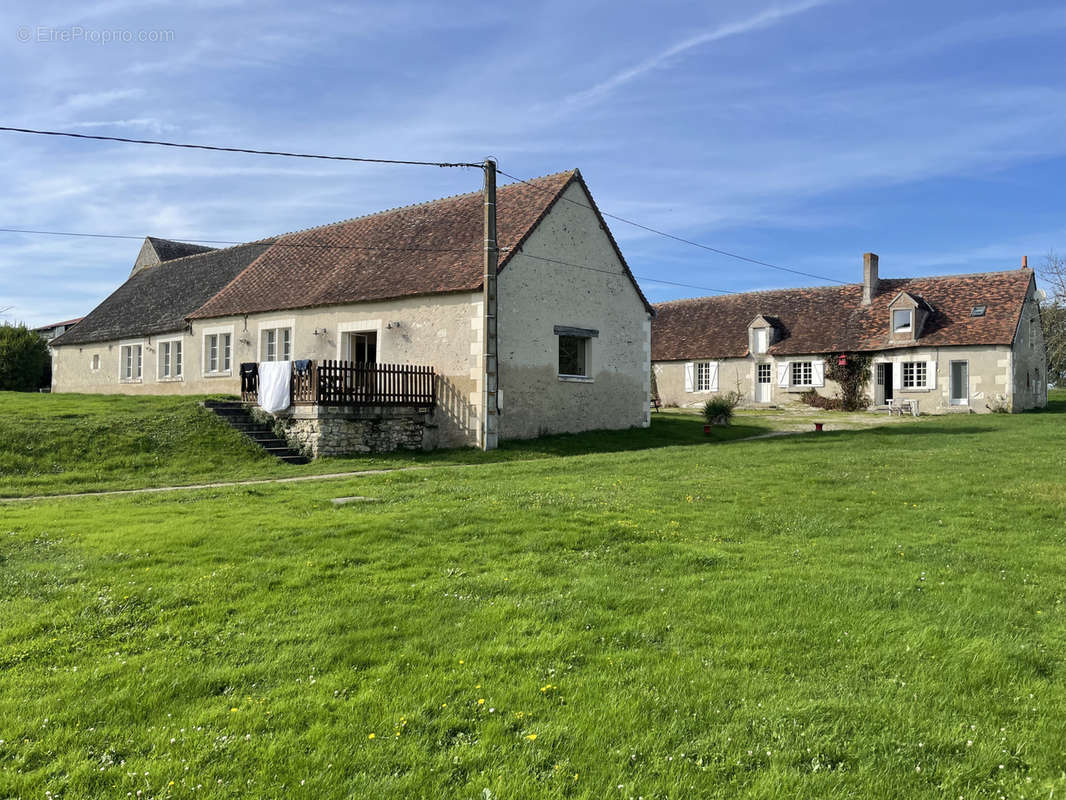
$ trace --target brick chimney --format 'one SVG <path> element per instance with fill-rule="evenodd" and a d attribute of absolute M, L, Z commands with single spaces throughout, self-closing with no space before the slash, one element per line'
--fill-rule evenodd
<path fill-rule="evenodd" d="M 871 304 L 874 296 L 876 296 L 879 282 L 878 269 L 878 263 L 879 259 L 877 254 L 868 252 L 863 255 L 863 288 L 862 305 L 867 306 Z"/>

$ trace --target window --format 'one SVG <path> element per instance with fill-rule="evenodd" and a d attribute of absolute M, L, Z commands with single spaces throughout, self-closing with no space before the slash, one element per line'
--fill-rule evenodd
<path fill-rule="evenodd" d="M 977 305 L 972 308 L 970 317 L 983 317 L 986 313 L 986 305 Z"/>
<path fill-rule="evenodd" d="M 908 309 L 902 310 L 894 310 L 892 313 L 892 327 L 893 333 L 910 333 L 912 330 L 912 311 Z"/>
<path fill-rule="evenodd" d="M 1028 324 L 1028 329 L 1029 349 L 1035 349 L 1036 327 L 1036 322 L 1035 318 L 1030 318 Z"/>
<path fill-rule="evenodd" d="M 757 365 L 757 382 L 761 384 L 767 384 L 771 383 L 771 364 L 767 363 L 761 363 Z"/>
<path fill-rule="evenodd" d="M 100 364 L 100 356 L 97 354 L 92 357 L 92 362 L 91 370 L 95 371 L 99 370 Z"/>
<path fill-rule="evenodd" d="M 231 372 L 232 346 L 232 333 L 216 333 L 205 336 L 204 351 L 204 374 L 225 374 Z"/>
<path fill-rule="evenodd" d="M 923 361 L 921 362 L 905 362 L 902 364 L 901 383 L 901 388 L 908 389 L 926 388 L 927 384 L 927 363 Z"/>
<path fill-rule="evenodd" d="M 180 379 L 183 373 L 182 340 L 178 339 L 158 342 L 158 375 L 161 380 L 173 380 Z"/>
<path fill-rule="evenodd" d="M 140 381 L 142 377 L 142 344 L 131 344 L 120 346 L 120 378 L 124 381 Z"/>
<path fill-rule="evenodd" d="M 712 377 L 713 367 L 712 362 L 696 362 L 695 367 L 695 391 L 700 392 L 708 392 L 714 390 Z"/>
<path fill-rule="evenodd" d="M 574 335 L 559 335 L 559 376 L 568 376 L 587 377 L 588 360 L 587 356 L 588 338 Z"/>
<path fill-rule="evenodd" d="M 804 362 L 791 362 L 791 383 L 795 386 L 810 386 L 813 382 L 813 375 L 812 362 L 808 361 Z"/>
<path fill-rule="evenodd" d="M 262 331 L 261 361 L 286 361 L 291 360 L 291 335 L 292 329 L 287 327 L 269 328 Z"/>
<path fill-rule="evenodd" d="M 719 370 L 719 363 L 715 361 L 703 361 L 701 362 L 686 362 L 684 366 L 684 383 L 686 392 L 717 392 L 719 388 L 718 382 Z"/>
<path fill-rule="evenodd" d="M 759 354 L 766 353 L 768 346 L 768 329 L 764 328 L 755 328 L 753 332 L 754 353 Z"/>

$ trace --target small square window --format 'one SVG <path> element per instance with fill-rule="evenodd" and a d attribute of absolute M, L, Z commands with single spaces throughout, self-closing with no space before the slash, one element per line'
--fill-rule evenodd
<path fill-rule="evenodd" d="M 792 386 L 810 386 L 813 382 L 813 373 L 812 362 L 807 361 L 803 362 L 792 362 L 791 367 Z"/>
<path fill-rule="evenodd" d="M 894 310 L 892 313 L 892 324 L 894 333 L 910 333 L 912 330 L 912 312 L 909 310 Z"/>
<path fill-rule="evenodd" d="M 972 308 L 970 317 L 983 317 L 986 313 L 986 305 L 977 305 Z"/>
<path fill-rule="evenodd" d="M 925 361 L 920 362 L 903 362 L 902 369 L 901 385 L 903 389 L 908 389 L 925 388 L 927 383 L 927 366 Z"/>
<path fill-rule="evenodd" d="M 589 338 L 569 335 L 559 335 L 559 376 L 587 377 L 588 360 L 586 356 Z"/>
<path fill-rule="evenodd" d="M 810 386 L 814 381 L 814 370 L 810 362 L 792 362 L 792 386 Z"/>

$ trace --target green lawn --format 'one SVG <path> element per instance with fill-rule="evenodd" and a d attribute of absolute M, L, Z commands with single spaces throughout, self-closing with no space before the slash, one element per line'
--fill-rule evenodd
<path fill-rule="evenodd" d="M 0 497 L 18 497 L 315 474 L 427 464 L 485 463 L 596 452 L 611 452 L 679 445 L 700 445 L 760 434 L 771 430 L 757 420 L 739 420 L 735 426 L 713 429 L 710 438 L 703 433 L 701 422 L 684 413 L 657 413 L 652 429 L 549 436 L 535 440 L 504 443 L 500 450 L 486 454 L 471 448 L 381 456 L 321 459 L 307 465 L 286 465 L 269 456 L 198 404 L 203 398 L 175 397 L 140 397 L 116 395 L 35 394 L 0 392 Z"/>
<path fill-rule="evenodd" d="M 922 419 L 917 424 L 742 442 L 611 451 L 537 458 L 328 481 L 133 496 L 41 501 L 0 507 L 0 798 L 274 798 L 845 798 L 1049 798 L 1066 790 L 1066 396 L 1047 413 Z M 376 501 L 335 506 L 330 499 L 355 494 Z"/>

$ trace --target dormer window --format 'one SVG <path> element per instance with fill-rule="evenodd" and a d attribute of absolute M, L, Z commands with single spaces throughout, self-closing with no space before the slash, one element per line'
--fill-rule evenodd
<path fill-rule="evenodd" d="M 980 317 L 985 316 L 986 312 L 986 305 L 977 305 L 972 308 L 970 316 L 973 317 Z"/>
<path fill-rule="evenodd" d="M 769 332 L 768 328 L 755 328 L 753 331 L 753 351 L 757 354 L 763 354 L 767 352 L 769 339 Z"/>
<path fill-rule="evenodd" d="M 913 330 L 913 312 L 909 309 L 903 309 L 892 311 L 892 330 L 894 334 L 910 334 Z"/>

